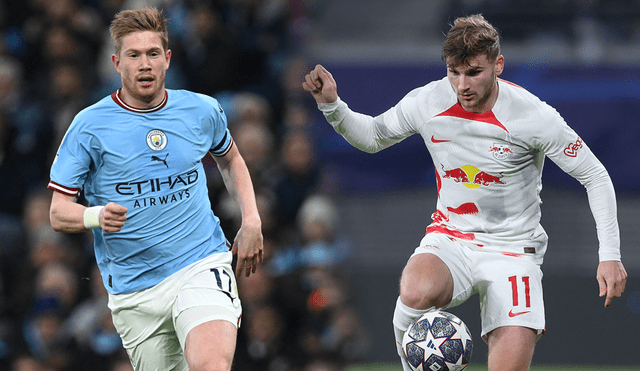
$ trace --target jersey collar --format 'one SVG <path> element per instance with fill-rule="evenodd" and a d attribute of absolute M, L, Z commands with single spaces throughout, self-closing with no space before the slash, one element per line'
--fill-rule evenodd
<path fill-rule="evenodd" d="M 163 100 L 157 106 L 149 108 L 144 109 L 136 108 L 125 103 L 120 97 L 120 89 L 119 89 L 111 95 L 112 98 L 116 104 L 127 110 L 138 113 L 148 113 L 157 111 L 161 109 L 166 105 L 168 98 L 168 93 L 165 88 L 165 95 Z"/>

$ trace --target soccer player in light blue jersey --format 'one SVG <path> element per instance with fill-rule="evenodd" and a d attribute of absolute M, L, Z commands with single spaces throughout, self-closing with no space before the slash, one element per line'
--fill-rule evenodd
<path fill-rule="evenodd" d="M 165 74 L 171 59 L 165 18 L 156 8 L 123 11 L 117 14 L 110 27 L 115 46 L 112 63 L 121 76 L 122 88 L 76 115 L 63 140 L 51 169 L 49 188 L 54 190 L 50 212 L 51 224 L 56 231 L 71 233 L 93 230 L 96 260 L 109 295 L 109 304 L 115 325 L 136 370 L 230 370 L 235 350 L 236 337 L 241 315 L 235 277 L 253 273 L 263 257 L 263 237 L 252 184 L 247 168 L 228 131 L 225 114 L 216 100 L 207 96 L 182 90 L 165 89 Z M 231 246 L 210 206 L 202 160 L 208 153 L 215 159 L 228 190 L 238 203 L 242 213 L 242 225 Z M 230 263 L 235 252 L 238 256 L 235 276 Z M 76 202 L 82 191 L 88 203 L 87 207 Z"/>

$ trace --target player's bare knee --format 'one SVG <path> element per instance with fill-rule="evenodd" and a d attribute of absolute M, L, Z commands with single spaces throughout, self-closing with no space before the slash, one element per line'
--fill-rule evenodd
<path fill-rule="evenodd" d="M 403 272 L 400 284 L 400 296 L 402 303 L 411 308 L 418 309 L 427 309 L 433 307 L 440 308 L 449 304 L 452 298 L 453 288 L 453 281 L 446 267 L 439 258 L 435 258 L 436 264 L 432 264 L 434 257 L 429 254 L 425 254 L 416 256 L 410 260 Z M 449 274 L 449 279 L 442 279 Z M 441 273 L 444 266 L 444 274 Z"/>
<path fill-rule="evenodd" d="M 429 280 L 415 280 L 415 277 L 411 277 L 407 275 L 403 275 L 400 286 L 400 298 L 403 304 L 411 308 L 423 310 L 433 307 L 443 307 L 451 300 L 444 297 L 442 286 L 433 283 Z"/>
<path fill-rule="evenodd" d="M 232 366 L 233 358 L 233 353 L 230 354 L 226 351 L 223 352 L 214 350 L 205 347 L 191 352 L 185 351 L 185 355 L 190 371 L 230 371 Z"/>
<path fill-rule="evenodd" d="M 400 297 L 402 303 L 411 308 L 422 310 L 434 307 L 438 308 L 446 305 L 449 302 L 439 294 L 437 289 L 426 287 L 418 287 L 414 286 L 401 286 Z"/>
<path fill-rule="evenodd" d="M 205 355 L 199 355 L 187 357 L 187 362 L 189 365 L 189 371 L 231 371 L 232 360 L 228 360 L 223 357 L 216 357 L 209 355 L 203 354 Z"/>

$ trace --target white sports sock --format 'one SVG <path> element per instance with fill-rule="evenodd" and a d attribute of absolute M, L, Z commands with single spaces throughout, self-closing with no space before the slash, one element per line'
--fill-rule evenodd
<path fill-rule="evenodd" d="M 402 341 L 404 334 L 412 322 L 423 314 L 436 308 L 432 307 L 425 310 L 414 309 L 407 306 L 402 303 L 399 296 L 395 308 L 393 318 L 394 333 L 396 342 L 397 352 L 401 359 L 402 366 L 404 371 L 412 371 L 405 359 L 404 353 L 402 349 Z"/>

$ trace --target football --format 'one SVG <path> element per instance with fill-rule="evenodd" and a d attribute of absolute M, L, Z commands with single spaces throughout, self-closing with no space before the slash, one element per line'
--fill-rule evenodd
<path fill-rule="evenodd" d="M 468 364 L 472 354 L 473 344 L 471 334 L 465 323 L 453 314 L 443 311 L 433 311 L 424 314 L 415 320 L 404 334 L 402 346 L 406 359 L 413 371 L 430 371 L 463 370 Z"/>

